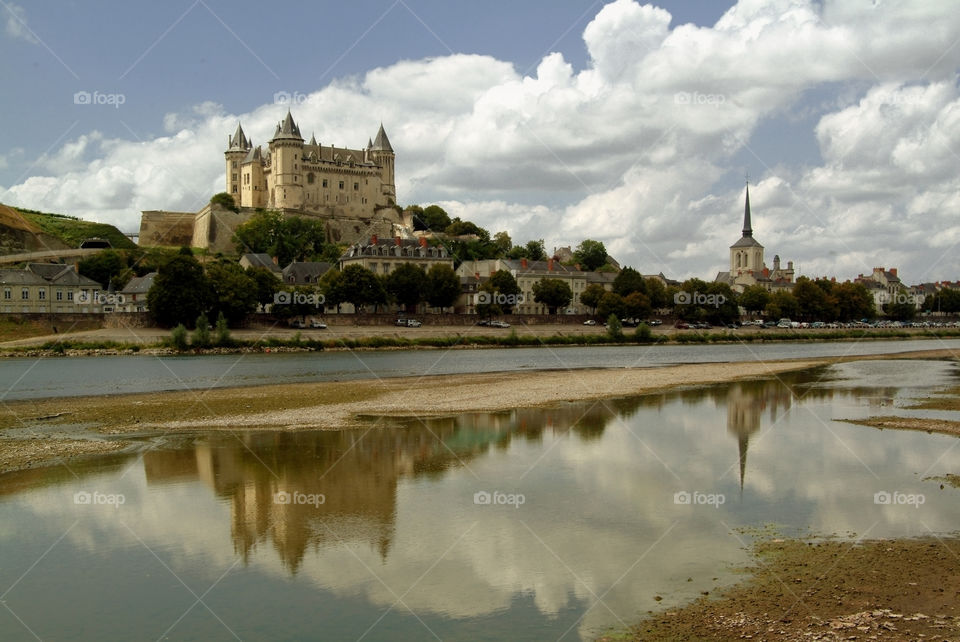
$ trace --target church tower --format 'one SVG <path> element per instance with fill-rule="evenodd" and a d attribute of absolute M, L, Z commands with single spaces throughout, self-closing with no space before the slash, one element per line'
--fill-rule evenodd
<path fill-rule="evenodd" d="M 232 196 L 237 206 L 241 206 L 241 166 L 251 147 L 251 143 L 246 137 L 239 122 L 234 136 L 228 136 L 228 147 L 225 152 L 226 164 L 226 192 Z"/>
<path fill-rule="evenodd" d="M 747 184 L 743 228 L 741 237 L 735 244 L 730 247 L 730 275 L 734 277 L 741 273 L 748 273 L 761 274 L 764 268 L 764 247 L 757 241 L 753 237 L 749 196 L 749 184 Z"/>
<path fill-rule="evenodd" d="M 376 163 L 382 167 L 381 190 L 381 194 L 386 200 L 386 204 L 396 204 L 396 198 L 395 177 L 394 172 L 395 154 L 381 122 L 379 130 L 374 141 L 370 149 L 371 159 Z"/>
<path fill-rule="evenodd" d="M 302 209 L 304 201 L 301 177 L 304 140 L 289 110 L 283 121 L 277 125 L 273 138 L 268 142 L 272 160 L 271 172 L 273 185 L 269 199 L 270 206 L 277 208 Z"/>

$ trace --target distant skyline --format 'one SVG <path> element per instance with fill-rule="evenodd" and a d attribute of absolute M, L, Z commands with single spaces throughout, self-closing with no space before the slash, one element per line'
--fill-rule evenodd
<path fill-rule="evenodd" d="M 159 3 L 0 1 L 0 41 L 3 125 L 0 129 L 0 202 L 112 223 L 126 231 L 137 230 L 142 209 L 195 211 L 224 186 L 222 151 L 239 120 L 255 144 L 265 143 L 289 106 L 305 137 L 340 146 L 362 147 L 382 122 L 397 154 L 397 189 L 400 205 L 439 203 L 453 216 L 469 219 L 493 232 L 507 230 L 516 244 L 543 237 L 547 249 L 597 238 L 622 263 L 646 272 L 707 279 L 728 268 L 728 248 L 741 234 L 745 173 L 750 175 L 754 235 L 771 257 L 794 262 L 800 274 L 848 279 L 878 266 L 897 267 L 906 283 L 960 279 L 960 14 L 952 2 L 785 0 L 610 2 L 388 0 L 362 3 L 262 3 L 207 0 Z M 288 94 L 293 105 L 274 102 Z"/>

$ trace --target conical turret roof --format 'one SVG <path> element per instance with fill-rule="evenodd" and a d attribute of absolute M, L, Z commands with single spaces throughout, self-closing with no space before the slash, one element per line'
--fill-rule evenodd
<path fill-rule="evenodd" d="M 301 141 L 303 140 L 299 128 L 293 120 L 291 112 L 289 110 L 284 120 L 279 123 L 276 128 L 273 139 L 296 139 Z"/>
<path fill-rule="evenodd" d="M 385 132 L 382 122 L 374 140 L 372 149 L 376 150 L 393 152 L 393 149 Z"/>
<path fill-rule="evenodd" d="M 250 141 L 246 137 L 239 122 L 238 121 L 238 126 L 233 136 L 229 137 L 228 151 L 245 151 L 249 149 L 251 145 Z"/>

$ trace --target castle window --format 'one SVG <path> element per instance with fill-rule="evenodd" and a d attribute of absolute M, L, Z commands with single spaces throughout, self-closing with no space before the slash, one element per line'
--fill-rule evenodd
<path fill-rule="evenodd" d="M 238 191 L 237 186 L 235 185 L 232 186 L 232 191 L 233 193 L 237 193 Z"/>
<path fill-rule="evenodd" d="M 236 173 L 232 173 L 232 180 L 234 183 L 237 179 L 237 175 Z"/>
<path fill-rule="evenodd" d="M 307 183 L 310 184 L 314 184 L 315 180 L 315 176 L 312 172 L 307 175 Z"/>
<path fill-rule="evenodd" d="M 235 169 L 237 168 L 237 163 L 238 162 L 234 161 L 232 163 L 232 168 Z"/>
<path fill-rule="evenodd" d="M 327 179 L 323 179 L 322 182 L 322 186 L 323 188 L 327 188 L 328 186 L 328 181 Z"/>
<path fill-rule="evenodd" d="M 359 183 L 357 182 L 355 182 L 353 186 L 354 191 L 358 191 L 359 189 Z"/>
<path fill-rule="evenodd" d="M 345 185 L 345 182 L 343 181 L 339 181 L 339 189 L 343 190 Z"/>
<path fill-rule="evenodd" d="M 294 176 L 294 182 L 298 182 L 298 176 Z"/>

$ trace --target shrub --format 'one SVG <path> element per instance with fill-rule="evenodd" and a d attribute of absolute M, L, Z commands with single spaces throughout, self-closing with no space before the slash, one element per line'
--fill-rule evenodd
<path fill-rule="evenodd" d="M 611 339 L 617 341 L 622 340 L 623 336 L 622 328 L 622 324 L 615 314 L 610 314 L 607 321 L 607 333 Z"/>
<path fill-rule="evenodd" d="M 178 324 L 171 332 L 170 343 L 177 351 L 186 351 L 188 347 L 187 328 L 182 324 Z"/>
<path fill-rule="evenodd" d="M 197 317 L 195 328 L 191 340 L 192 346 L 195 348 L 204 348 L 209 346 L 211 342 L 211 336 L 209 326 L 209 322 L 206 314 L 202 313 Z"/>

